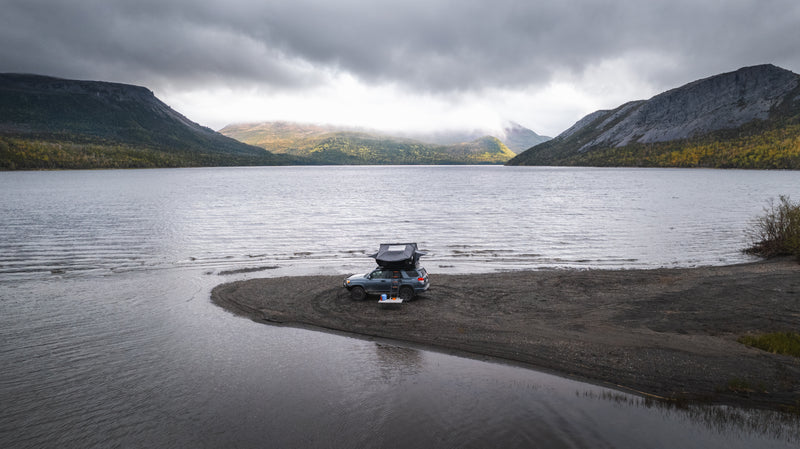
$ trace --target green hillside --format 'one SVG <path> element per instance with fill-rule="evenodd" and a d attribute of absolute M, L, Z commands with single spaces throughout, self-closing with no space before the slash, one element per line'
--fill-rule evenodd
<path fill-rule="evenodd" d="M 315 163 L 328 164 L 502 164 L 516 155 L 495 137 L 486 136 L 470 142 L 449 145 L 440 145 L 375 133 L 342 130 L 337 128 L 314 125 L 305 125 L 283 122 L 268 122 L 265 123 L 230 125 L 222 129 L 220 133 L 249 144 L 261 147 L 277 154 L 285 154 L 306 158 Z"/>
<path fill-rule="evenodd" d="M 152 92 L 142 87 L 113 83 L 68 80 L 34 75 L 0 74 L 0 169 L 118 168 L 205 166 L 230 165 L 272 165 L 289 163 L 298 159 L 272 154 L 256 147 L 244 144 L 192 122 L 157 99 Z"/>
<path fill-rule="evenodd" d="M 643 144 L 639 143 L 617 148 L 605 148 L 571 156 L 557 161 L 557 165 L 600 166 L 673 167 L 692 168 L 789 169 L 800 169 L 800 120 L 796 116 L 793 123 L 758 122 L 734 131 L 718 131 L 705 136 L 677 141 Z"/>

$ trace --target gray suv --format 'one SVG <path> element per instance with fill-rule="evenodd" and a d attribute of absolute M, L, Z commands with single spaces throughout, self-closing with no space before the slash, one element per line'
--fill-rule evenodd
<path fill-rule="evenodd" d="M 344 280 L 343 286 L 349 290 L 352 300 L 364 300 L 368 294 L 391 294 L 394 286 L 398 293 L 398 297 L 404 301 L 409 301 L 413 299 L 419 294 L 428 290 L 430 284 L 426 270 L 422 267 L 411 267 L 395 268 L 379 267 L 370 273 L 353 275 Z"/>

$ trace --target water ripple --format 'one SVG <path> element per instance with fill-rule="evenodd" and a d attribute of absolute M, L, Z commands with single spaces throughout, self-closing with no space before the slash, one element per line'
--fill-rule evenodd
<path fill-rule="evenodd" d="M 744 430 L 734 418 L 719 430 L 678 410 L 673 417 L 634 402 L 636 398 L 606 390 L 526 370 L 316 332 L 264 326 L 225 313 L 208 302 L 210 287 L 226 280 L 260 276 L 359 272 L 373 265 L 368 255 L 382 241 L 416 241 L 429 254 L 423 259 L 431 274 L 560 267 L 641 267 L 719 264 L 742 261 L 743 231 L 769 198 L 782 194 L 800 197 L 800 173 L 687 170 L 627 170 L 484 167 L 285 167 L 261 168 L 0 173 L 0 417 L 0 447 L 405 447 L 450 446 L 657 447 L 660 440 L 684 447 L 796 447 L 796 442 Z"/>

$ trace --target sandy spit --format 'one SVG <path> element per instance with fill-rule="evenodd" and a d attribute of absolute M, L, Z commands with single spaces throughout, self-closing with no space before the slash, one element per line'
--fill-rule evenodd
<path fill-rule="evenodd" d="M 644 396 L 682 402 L 695 401 L 780 410 L 800 411 L 800 359 L 746 347 L 735 340 L 741 335 L 773 332 L 800 331 L 800 264 L 789 258 L 731 266 L 678 269 L 628 270 L 553 270 L 508 272 L 477 275 L 431 275 L 431 290 L 416 300 L 394 308 L 383 308 L 373 296 L 364 301 L 353 301 L 341 284 L 344 276 L 311 276 L 254 279 L 223 284 L 213 288 L 211 299 L 216 305 L 259 322 L 303 327 L 398 340 L 465 355 L 503 359 Z"/>

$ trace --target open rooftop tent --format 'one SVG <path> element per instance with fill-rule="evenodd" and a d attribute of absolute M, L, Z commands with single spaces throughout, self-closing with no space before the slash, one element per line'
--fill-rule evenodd
<path fill-rule="evenodd" d="M 375 259 L 378 265 L 384 267 L 411 266 L 416 266 L 420 257 L 428 253 L 419 251 L 416 243 L 381 243 L 378 251 L 370 256 Z"/>

